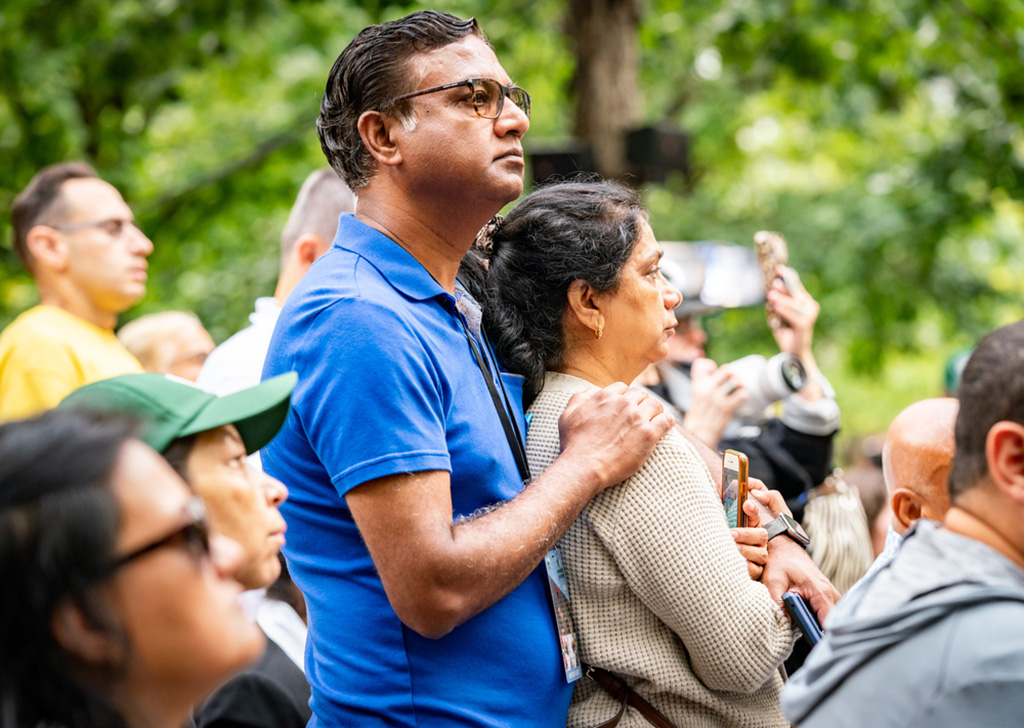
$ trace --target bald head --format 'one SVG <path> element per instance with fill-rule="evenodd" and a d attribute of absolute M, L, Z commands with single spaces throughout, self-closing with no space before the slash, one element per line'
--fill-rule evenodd
<path fill-rule="evenodd" d="M 954 430 L 959 406 L 958 400 L 953 398 L 934 398 L 916 402 L 898 414 L 888 429 L 882 453 L 883 470 L 892 508 L 894 529 L 902 534 L 920 517 L 941 521 L 949 507 L 948 480 L 955 448 Z"/>

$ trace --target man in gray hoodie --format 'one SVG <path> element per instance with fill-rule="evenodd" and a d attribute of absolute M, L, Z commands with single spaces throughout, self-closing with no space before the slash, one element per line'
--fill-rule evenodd
<path fill-rule="evenodd" d="M 922 519 L 909 531 L 898 556 L 834 609 L 825 625 L 827 635 L 784 689 L 781 700 L 786 717 L 801 727 L 921 726 L 948 728 L 1020 725 L 1024 711 L 1024 320 L 994 331 L 980 343 L 963 372 L 955 434 L 956 448 L 949 484 L 951 506 L 942 524 Z"/>

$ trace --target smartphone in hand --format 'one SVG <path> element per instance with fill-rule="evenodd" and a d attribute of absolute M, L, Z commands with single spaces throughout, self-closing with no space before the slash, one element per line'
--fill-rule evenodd
<path fill-rule="evenodd" d="M 773 329 L 787 326 L 786 322 L 778 315 L 767 301 L 767 296 L 772 287 L 775 280 L 779 277 L 778 270 L 779 265 L 788 266 L 788 247 L 785 239 L 779 232 L 765 231 L 757 231 L 754 236 L 755 247 L 762 273 L 766 299 L 766 312 L 769 326 Z M 784 277 L 783 282 L 789 287 L 788 283 Z"/>
<path fill-rule="evenodd" d="M 723 455 L 723 503 L 730 528 L 746 527 L 746 516 L 742 507 L 747 497 L 748 487 L 748 458 L 744 453 L 733 450 L 726 450 Z"/>
<path fill-rule="evenodd" d="M 785 592 L 782 597 L 784 607 L 789 614 L 795 626 L 800 628 L 804 636 L 813 647 L 822 639 L 823 633 L 815 615 L 811 611 L 801 596 L 793 592 Z"/>

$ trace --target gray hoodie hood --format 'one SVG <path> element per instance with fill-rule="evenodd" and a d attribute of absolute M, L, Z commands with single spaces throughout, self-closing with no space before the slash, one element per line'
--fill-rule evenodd
<path fill-rule="evenodd" d="M 933 522 L 920 520 L 908 534 L 895 561 L 872 576 L 847 599 L 841 600 L 825 622 L 825 639 L 814 648 L 804 665 L 785 686 L 782 695 L 782 707 L 787 717 L 797 725 L 808 717 L 845 679 L 882 652 L 940 621 L 951 613 L 1000 600 L 1024 601 L 1024 570 L 980 542 L 952 533 Z"/>

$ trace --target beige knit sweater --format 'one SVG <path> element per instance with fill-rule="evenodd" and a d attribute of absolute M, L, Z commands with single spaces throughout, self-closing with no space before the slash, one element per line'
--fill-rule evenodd
<path fill-rule="evenodd" d="M 787 619 L 760 583 L 752 581 L 730 534 L 714 483 L 700 456 L 675 429 L 660 441 L 650 458 L 633 477 L 595 497 L 561 539 L 574 621 L 578 632 L 582 661 L 614 672 L 678 726 L 787 726 L 778 704 L 781 681 L 777 668 L 790 652 L 794 638 Z M 558 419 L 572 394 L 590 388 L 590 383 L 572 376 L 548 372 L 543 389 L 529 410 L 532 416 L 527 439 L 527 456 L 534 475 L 546 469 L 559 455 Z M 612 718 L 619 704 L 586 676 L 576 684 L 567 724 L 584 728 Z M 644 718 L 630 707 L 619 726 L 623 728 L 650 728 Z"/>

